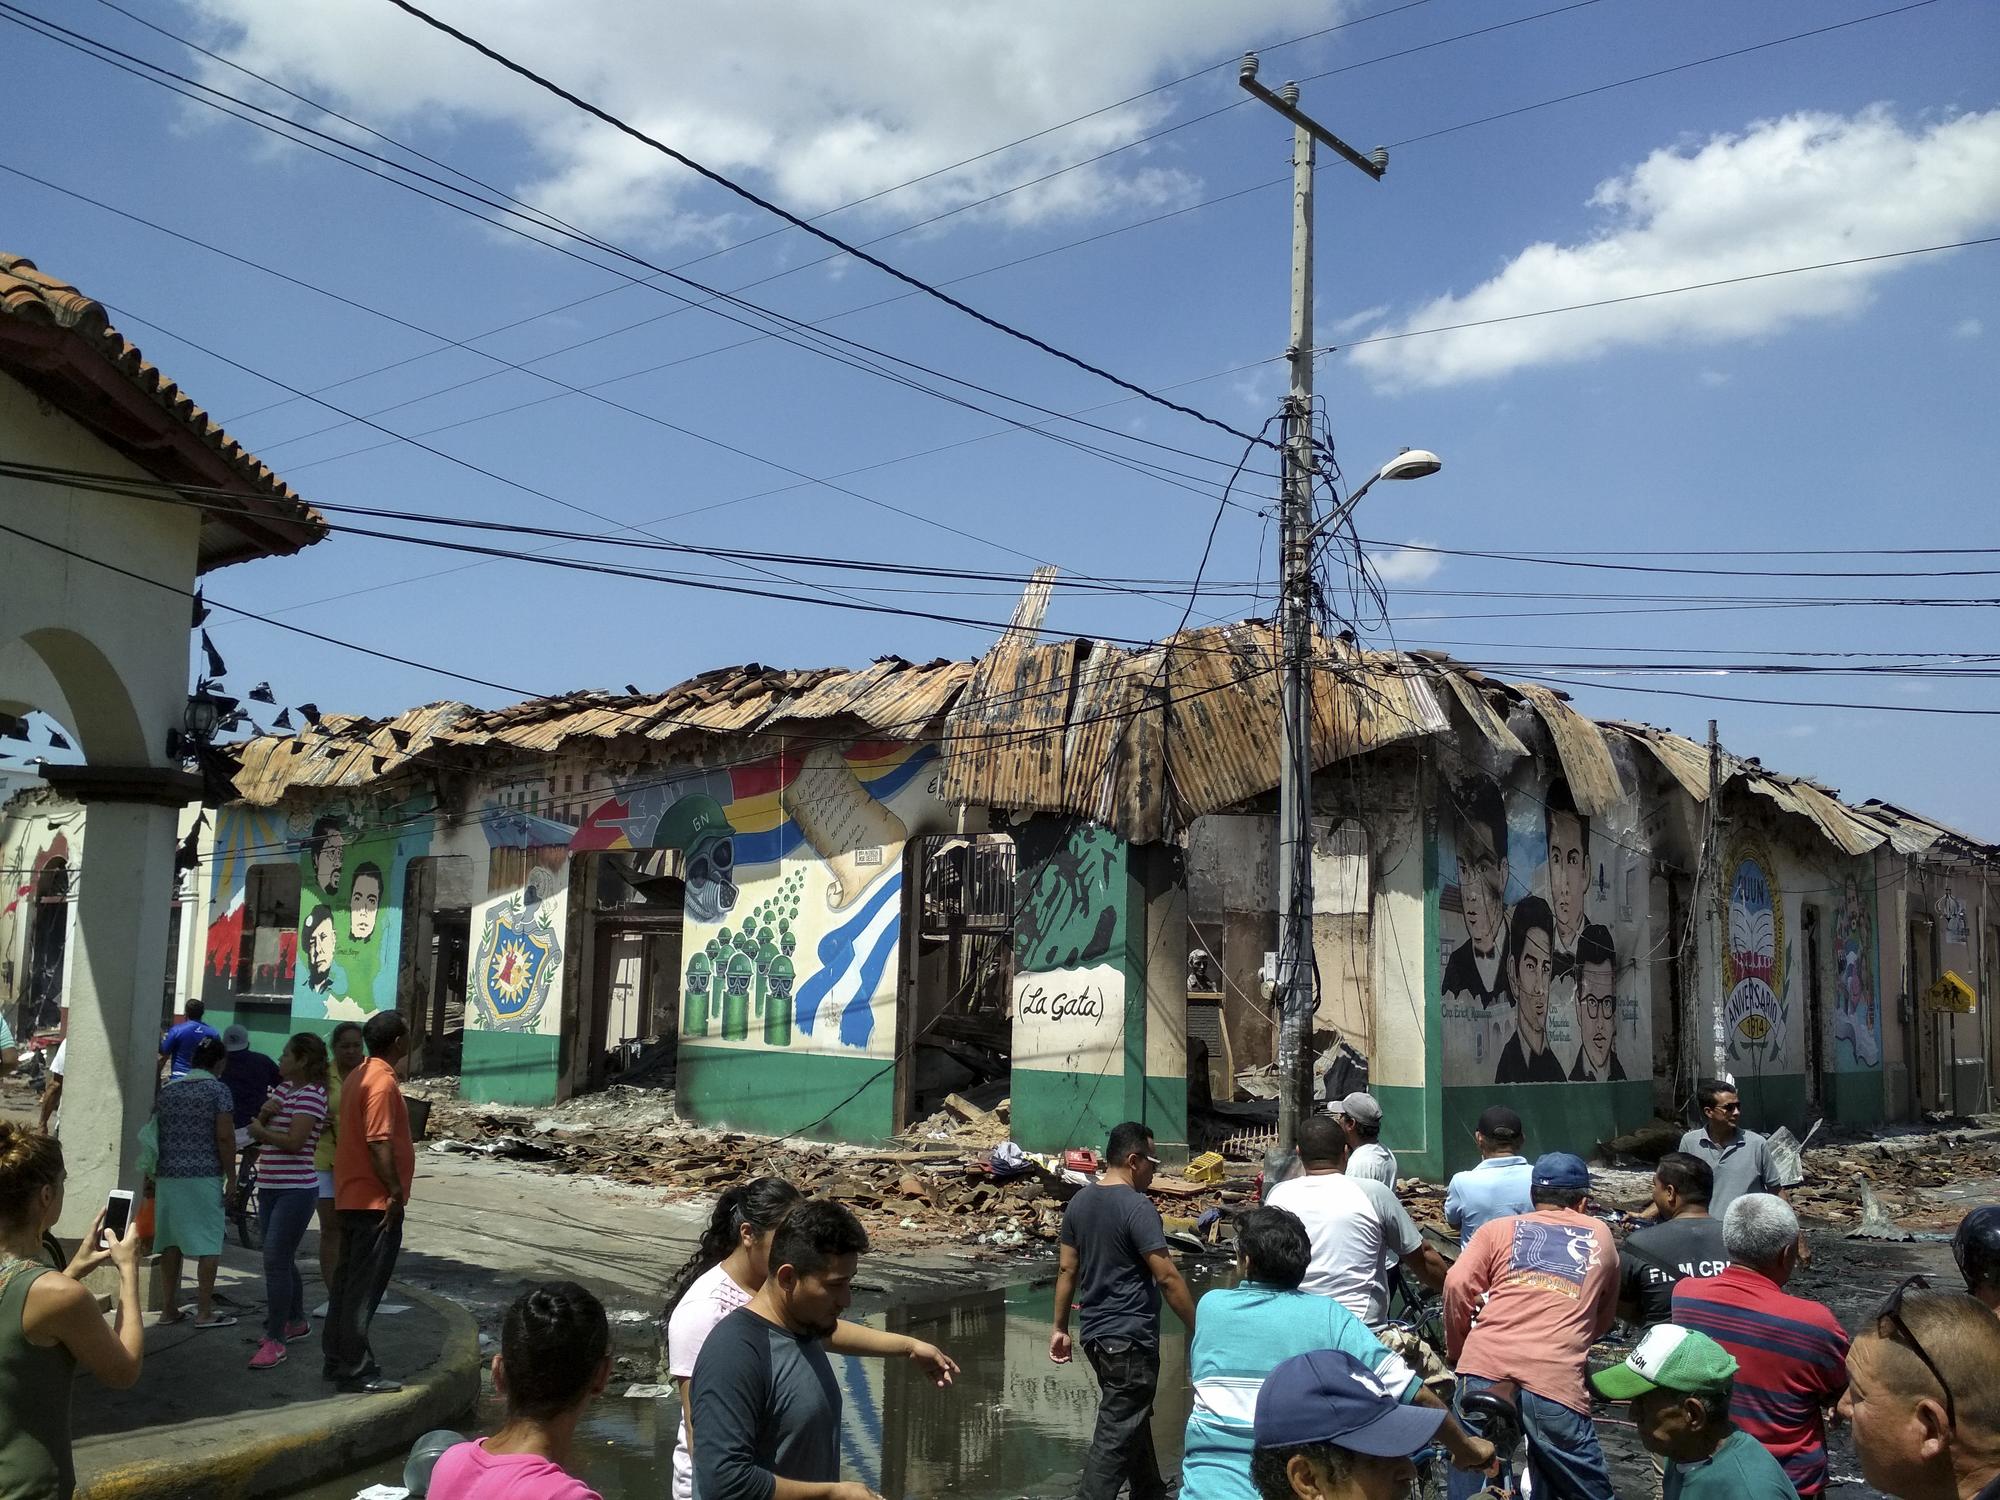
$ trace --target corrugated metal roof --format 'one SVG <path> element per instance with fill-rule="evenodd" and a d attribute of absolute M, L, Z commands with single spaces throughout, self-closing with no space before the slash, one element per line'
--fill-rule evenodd
<path fill-rule="evenodd" d="M 1277 629 L 1265 621 L 1187 631 L 1155 646 L 1126 651 L 1088 640 L 1038 645 L 1003 638 L 980 662 L 971 686 L 947 720 L 942 784 L 946 797 L 1021 811 L 1064 813 L 1097 819 L 1138 843 L 1174 837 L 1198 816 L 1242 803 L 1275 787 L 1278 779 L 1279 702 Z M 1312 695 L 1315 768 L 1401 740 L 1447 730 L 1448 723 L 1418 663 L 1406 657 L 1360 653 L 1342 642 L 1318 642 Z"/>
<path fill-rule="evenodd" d="M 1125 648 L 1094 640 L 1037 641 L 1027 629 L 1009 629 L 978 661 L 883 659 L 861 669 L 773 669 L 754 664 L 706 672 L 658 695 L 578 692 L 485 711 L 452 701 L 422 705 L 386 721 L 331 715 L 297 738 L 260 738 L 237 747 L 239 794 L 254 805 L 271 805 L 294 789 L 369 787 L 426 769 L 471 771 L 598 742 L 641 762 L 666 747 L 775 736 L 792 726 L 856 726 L 862 735 L 940 742 L 942 794 L 950 800 L 1023 812 L 1063 813 L 1100 821 L 1138 843 L 1177 837 L 1196 817 L 1241 805 L 1276 788 L 1279 772 L 1279 640 L 1271 622 L 1249 621 L 1194 629 L 1152 646 Z M 1316 643 L 1312 707 L 1315 769 L 1411 738 L 1452 732 L 1439 692 L 1455 699 L 1477 731 L 1508 756 L 1530 753 L 1505 716 L 1525 706 L 1545 724 L 1579 808 L 1600 816 L 1625 795 L 1609 738 L 1642 744 L 1695 802 L 1708 797 L 1708 748 L 1652 725 L 1586 719 L 1552 688 L 1495 680 L 1439 654 L 1365 653 L 1346 638 Z M 1727 778 L 1809 822 L 1836 847 L 1855 856 L 1883 845 L 1920 858 L 1944 842 L 1977 858 L 2000 858 L 1994 847 L 1885 802 L 1848 807 L 1826 787 L 1726 756 Z"/>

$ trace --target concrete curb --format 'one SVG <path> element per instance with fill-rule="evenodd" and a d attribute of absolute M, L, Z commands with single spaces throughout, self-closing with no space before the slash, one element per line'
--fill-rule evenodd
<path fill-rule="evenodd" d="M 76 1500 L 257 1500 L 334 1478 L 378 1459 L 403 1452 L 423 1433 L 449 1425 L 473 1409 L 479 1397 L 481 1360 L 476 1319 L 460 1305 L 401 1283 L 392 1283 L 393 1296 L 425 1306 L 445 1324 L 443 1347 L 431 1366 L 403 1378 L 404 1390 L 390 1395 L 343 1398 L 327 1413 L 293 1417 L 284 1412 L 273 1413 L 272 1432 L 249 1441 L 197 1449 L 184 1458 L 151 1459 L 121 1464 L 79 1478 Z"/>

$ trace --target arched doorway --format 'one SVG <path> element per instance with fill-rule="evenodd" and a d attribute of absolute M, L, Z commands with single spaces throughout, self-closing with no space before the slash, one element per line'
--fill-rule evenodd
<path fill-rule="evenodd" d="M 69 920 L 70 871 L 67 859 L 59 856 L 46 860 L 35 879 L 26 956 L 26 978 L 21 1015 L 23 1036 L 57 1027 L 61 1020 Z"/>

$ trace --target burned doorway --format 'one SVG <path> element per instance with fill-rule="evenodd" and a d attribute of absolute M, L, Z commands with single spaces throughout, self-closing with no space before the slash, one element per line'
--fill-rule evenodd
<path fill-rule="evenodd" d="M 70 906 L 69 865 L 65 858 L 53 857 L 44 864 L 34 880 L 33 914 L 26 960 L 26 998 L 21 1017 L 22 1037 L 61 1026 Z"/>
<path fill-rule="evenodd" d="M 990 1109 L 1009 1095 L 1012 1039 L 1011 1007 L 1016 853 L 1013 838 L 1002 833 L 925 836 L 906 845 L 906 958 L 897 1021 L 896 1124 L 900 1130 L 930 1117 L 953 1094 L 977 1109 Z"/>
<path fill-rule="evenodd" d="M 475 892 L 475 864 L 469 856 L 422 856 L 409 860 L 404 883 L 398 1004 L 411 1028 L 410 1076 L 457 1076 L 462 1070 L 467 999 L 470 912 Z"/>
<path fill-rule="evenodd" d="M 591 1002 L 584 1009 L 587 1031 L 586 1087 L 600 1087 L 610 1082 L 667 1083 L 672 1081 L 680 1026 L 682 955 L 686 890 L 680 850 L 654 850 L 580 856 L 591 863 L 584 885 L 589 892 Z"/>

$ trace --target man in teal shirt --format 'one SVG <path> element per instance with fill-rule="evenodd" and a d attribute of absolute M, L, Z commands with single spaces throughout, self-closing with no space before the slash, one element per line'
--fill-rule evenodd
<path fill-rule="evenodd" d="M 1763 1446 L 1729 1419 L 1730 1398 L 1738 1366 L 1732 1355 L 1704 1333 L 1671 1324 L 1653 1326 L 1625 1361 L 1590 1377 L 1598 1396 L 1628 1402 L 1638 1436 L 1644 1448 L 1666 1460 L 1663 1500 L 1796 1500 L 1796 1492 L 1784 1468 Z"/>
<path fill-rule="evenodd" d="M 1249 1211 L 1235 1221 L 1239 1285 L 1211 1290 L 1202 1297 L 1189 1359 L 1194 1401 L 1184 1440 L 1180 1500 L 1259 1500 L 1249 1472 L 1257 1397 L 1266 1377 L 1287 1358 L 1318 1350 L 1337 1350 L 1354 1357 L 1402 1404 L 1441 1405 L 1399 1355 L 1390 1351 L 1338 1300 L 1299 1291 L 1311 1258 L 1311 1243 L 1301 1220 L 1283 1209 L 1264 1207 Z M 1479 1469 L 1492 1462 L 1493 1446 L 1465 1432 L 1448 1416 L 1438 1435 L 1460 1468 Z"/>

